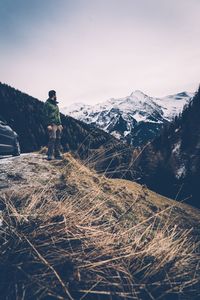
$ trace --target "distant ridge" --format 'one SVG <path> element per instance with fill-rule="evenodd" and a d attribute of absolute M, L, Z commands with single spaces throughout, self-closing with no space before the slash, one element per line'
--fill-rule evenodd
<path fill-rule="evenodd" d="M 137 147 L 142 146 L 156 137 L 160 132 L 164 124 L 171 122 L 174 118 L 176 116 L 182 112 L 184 105 L 186 105 L 194 95 L 194 94 L 186 92 L 182 92 L 174 95 L 170 95 L 166 97 L 160 98 L 151 97 L 145 94 L 141 90 L 136 90 L 126 97 L 117 99 L 112 98 L 105 102 L 94 105 L 86 105 L 82 103 L 76 103 L 68 107 L 63 108 L 62 112 L 86 123 L 94 125 L 111 134 L 121 141 Z"/>

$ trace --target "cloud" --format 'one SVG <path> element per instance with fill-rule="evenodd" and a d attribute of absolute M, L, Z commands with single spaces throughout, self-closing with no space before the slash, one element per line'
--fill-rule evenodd
<path fill-rule="evenodd" d="M 2 80 L 41 99 L 45 99 L 48 89 L 57 89 L 61 100 L 61 105 L 78 101 L 92 102 L 102 101 L 110 97 L 120 97 L 126 95 L 135 89 L 140 89 L 147 93 L 158 96 L 188 89 L 193 91 L 197 88 L 200 72 L 198 68 L 200 61 L 200 46 L 199 35 L 200 21 L 198 16 L 199 2 L 195 0 L 188 1 L 184 0 L 169 1 L 147 0 L 69 0 L 17 1 L 0 0 L 0 7 L 4 14 L 0 16 L 1 33 L 4 43 L 0 46 L 1 52 L 1 66 L 0 75 Z M 6 34 L 5 28 L 9 29 Z"/>

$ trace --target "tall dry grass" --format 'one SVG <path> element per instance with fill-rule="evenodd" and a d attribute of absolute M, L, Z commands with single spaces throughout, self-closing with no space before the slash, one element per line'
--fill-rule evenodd
<path fill-rule="evenodd" d="M 199 284 L 199 266 L 198 243 L 193 239 L 192 230 L 179 227 L 172 213 L 173 207 L 168 207 L 151 214 L 145 214 L 140 205 L 144 204 L 142 191 L 132 194 L 125 189 L 121 190 L 103 176 L 99 176 L 67 154 L 63 161 L 57 164 L 58 169 L 62 169 L 62 175 L 53 190 L 50 184 L 43 187 L 34 188 L 28 187 L 18 192 L 1 196 L 1 204 L 4 208 L 3 213 L 3 225 L 0 229 L 0 294 L 2 299 L 167 299 L 180 299 L 186 297 L 200 297 Z"/>

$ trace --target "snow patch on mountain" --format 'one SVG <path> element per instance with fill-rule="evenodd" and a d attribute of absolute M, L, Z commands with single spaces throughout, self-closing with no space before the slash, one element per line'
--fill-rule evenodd
<path fill-rule="evenodd" d="M 141 145 L 147 142 L 155 136 L 159 131 L 159 130 L 164 123 L 169 122 L 177 115 L 182 112 L 184 105 L 186 105 L 194 95 L 192 93 L 184 92 L 173 95 L 171 95 L 161 98 L 151 97 L 142 92 L 143 91 L 136 90 L 126 97 L 117 99 L 112 98 L 104 102 L 93 105 L 87 105 L 83 103 L 76 103 L 68 107 L 64 107 L 61 111 L 65 114 L 69 115 L 77 119 L 96 126 L 113 135 L 119 139 L 126 141 L 130 144 Z"/>

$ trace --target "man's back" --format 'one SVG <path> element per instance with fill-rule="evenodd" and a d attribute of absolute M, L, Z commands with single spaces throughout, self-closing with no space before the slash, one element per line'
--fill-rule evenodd
<path fill-rule="evenodd" d="M 54 100 L 50 98 L 48 98 L 45 103 L 44 107 L 45 113 L 46 122 L 47 126 L 50 125 L 54 124 L 57 125 L 61 125 L 61 122 L 59 108 L 57 104 L 56 100 Z"/>

